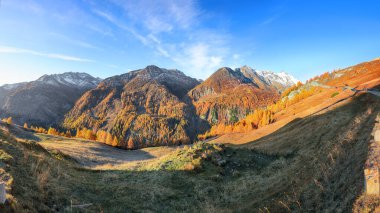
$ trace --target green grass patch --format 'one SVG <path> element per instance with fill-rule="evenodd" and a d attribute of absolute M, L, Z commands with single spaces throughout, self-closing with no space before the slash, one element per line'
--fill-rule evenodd
<path fill-rule="evenodd" d="M 339 95 L 339 92 L 334 92 L 331 96 L 331 98 L 333 98 L 338 95 Z"/>

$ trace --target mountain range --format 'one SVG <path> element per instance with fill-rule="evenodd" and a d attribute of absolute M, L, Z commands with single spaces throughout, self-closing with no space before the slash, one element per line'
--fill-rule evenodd
<path fill-rule="evenodd" d="M 46 126 L 58 124 L 63 118 L 66 113 L 71 109 L 78 98 L 80 98 L 83 93 L 97 86 L 101 81 L 101 79 L 93 77 L 85 73 L 80 73 L 68 72 L 63 74 L 45 75 L 34 81 L 14 84 L 10 84 L 0 87 L 0 116 L 3 117 L 11 116 L 16 123 L 23 124 L 24 122 Z"/>
<path fill-rule="evenodd" d="M 102 80 L 83 73 L 67 73 L 51 75 L 45 75 L 35 81 L 0 86 L 0 117 L 12 116 L 15 122 L 21 124 L 25 122 L 32 125 L 55 126 L 67 129 L 86 128 L 96 130 L 102 130 L 110 133 L 119 139 L 118 147 L 126 147 L 126 140 L 131 139 L 141 147 L 190 143 L 196 139 L 197 134 L 207 131 L 211 125 L 221 123 L 230 124 L 236 122 L 256 109 L 275 102 L 279 98 L 281 91 L 295 84 L 297 80 L 288 74 L 265 71 L 258 71 L 247 66 L 233 70 L 227 67 L 221 68 L 204 81 L 194 79 L 175 69 L 166 69 L 151 65 L 144 68 Z"/>
<path fill-rule="evenodd" d="M 6 203 L 0 205 L 1 212 L 66 212 L 72 204 L 86 208 L 77 211 L 95 212 L 156 211 L 163 212 L 182 211 L 196 212 L 206 208 L 212 212 L 320 212 L 375 212 L 379 209 L 378 194 L 379 131 L 380 95 L 380 60 L 373 60 L 342 69 L 322 73 L 303 83 L 298 83 L 283 91 L 271 81 L 261 76 L 260 72 L 245 66 L 238 69 L 221 68 L 203 82 L 187 76 L 179 71 L 150 66 L 121 75 L 108 78 L 88 89 L 79 97 L 72 107 L 55 125 L 66 126 L 76 136 L 50 127 L 46 134 L 34 133 L 35 128 L 24 128 L 13 124 L 7 119 L 0 122 L 0 178 L 6 185 Z M 45 76 L 42 83 L 59 89 L 56 76 Z M 188 144 L 204 129 L 208 130 L 197 138 L 205 140 L 188 145 L 167 147 L 161 145 Z M 251 108 L 254 112 L 234 123 L 240 112 Z M 5 85 L 2 90 L 10 90 L 38 82 L 14 85 Z M 136 149 L 140 150 L 125 150 L 113 148 L 114 144 L 119 148 Z M 107 139 L 105 145 L 101 143 L 105 134 Z M 265 101 L 272 102 L 276 104 L 265 105 Z M 282 83 L 292 78 L 282 78 Z M 130 142 L 134 142 L 135 147 L 129 147 Z M 146 146 L 162 146 L 152 148 Z"/>

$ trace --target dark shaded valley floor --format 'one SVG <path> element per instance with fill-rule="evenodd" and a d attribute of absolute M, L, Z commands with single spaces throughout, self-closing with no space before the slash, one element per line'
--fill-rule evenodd
<path fill-rule="evenodd" d="M 47 151 L 36 142 L 16 139 L 2 130 L 0 147 L 1 151 L 1 164 L 0 177 L 9 184 L 9 204 L 0 208 L 4 211 L 28 212 L 63 212 L 71 210 L 71 204 L 93 204 L 83 209 L 74 209 L 73 212 L 200 212 L 297 212 L 324 211 L 347 212 L 353 209 L 357 198 L 361 195 L 363 188 L 363 167 L 367 154 L 372 127 L 379 112 L 380 100 L 366 94 L 355 98 L 347 104 L 321 114 L 315 115 L 302 119 L 295 120 L 277 131 L 261 139 L 242 146 L 223 146 L 201 143 L 179 149 L 167 155 L 137 166 L 132 169 L 118 170 L 97 170 L 85 169 L 68 156 L 58 151 Z"/>

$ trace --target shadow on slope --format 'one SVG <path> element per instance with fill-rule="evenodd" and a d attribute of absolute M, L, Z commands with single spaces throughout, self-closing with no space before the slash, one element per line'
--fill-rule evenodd
<path fill-rule="evenodd" d="M 51 156 L 37 144 L 17 143 L 11 138 L 3 138 L 8 143 L 0 143 L 0 150 L 10 156 L 3 161 L 1 178 L 8 177 L 9 183 L 12 187 L 9 191 L 13 197 L 11 205 L 3 208 L 12 208 L 21 211 L 69 211 L 70 203 L 77 204 L 91 203 L 92 205 L 77 212 L 134 212 L 138 211 L 167 212 L 257 212 L 261 211 L 280 212 L 298 212 L 331 211 L 344 212 L 351 211 L 353 202 L 363 189 L 363 167 L 368 151 L 368 146 L 375 117 L 379 111 L 380 101 L 368 95 L 361 95 L 348 104 L 322 114 L 294 121 L 270 135 L 246 145 L 232 148 L 203 143 L 194 147 L 188 147 L 135 170 L 121 170 L 95 171 L 77 167 L 68 161 Z"/>
<path fill-rule="evenodd" d="M 238 197 L 229 195 L 225 188 L 229 182 L 240 179 L 246 172 L 259 174 L 261 170 L 271 164 L 276 158 L 266 156 L 247 149 L 243 150 L 224 149 L 216 145 L 201 144 L 195 149 L 189 147 L 157 162 L 153 162 L 153 167 L 149 166 L 135 170 L 113 170 L 103 171 L 89 170 L 75 165 L 61 156 L 53 155 L 42 148 L 38 143 L 30 142 L 16 142 L 12 136 L 0 134 L 1 165 L 0 178 L 7 183 L 8 205 L 0 206 L 0 210 L 7 212 L 44 212 L 57 211 L 62 212 L 71 210 L 71 204 L 93 204 L 84 210 L 74 208 L 74 212 L 135 212 L 139 211 L 170 212 L 179 211 L 184 212 L 188 211 L 193 212 L 200 209 L 215 212 L 229 209 L 229 204 L 238 202 Z M 188 168 L 189 163 L 194 167 Z M 231 189 L 236 189 L 235 185 Z"/>
<path fill-rule="evenodd" d="M 36 137 L 34 133 L 35 132 L 25 130 L 25 129 L 17 125 L 8 125 L 1 121 L 0 122 L 0 128 L 8 132 L 9 132 L 14 135 L 17 135 L 17 138 L 25 140 L 29 140 L 40 141 L 40 138 Z"/>
<path fill-rule="evenodd" d="M 362 193 L 364 185 L 364 174 L 363 170 L 369 148 L 369 141 L 373 139 L 371 133 L 377 116 L 380 111 L 380 99 L 367 93 L 354 98 L 347 104 L 336 108 L 323 114 L 315 115 L 295 120 L 273 133 L 250 143 L 235 147 L 243 147 L 252 149 L 265 154 L 282 156 L 293 155 L 292 159 L 286 160 L 286 167 L 278 171 L 281 175 L 282 183 L 276 186 L 268 186 L 268 190 L 277 196 L 270 197 L 274 201 L 268 206 L 273 210 L 278 211 L 282 208 L 291 211 L 331 211 L 346 212 L 351 211 L 356 198 Z"/>

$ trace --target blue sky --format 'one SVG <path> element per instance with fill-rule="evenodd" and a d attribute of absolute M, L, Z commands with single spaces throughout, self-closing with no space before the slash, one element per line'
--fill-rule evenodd
<path fill-rule="evenodd" d="M 61 73 L 69 71 L 89 73 L 97 77 L 104 78 L 144 67 L 151 64 L 166 68 L 178 68 L 193 77 L 204 79 L 222 66 L 237 67 L 248 65 L 254 68 L 278 72 L 283 71 L 290 73 L 300 80 L 305 80 L 323 72 L 352 65 L 380 57 L 380 1 L 361 0 L 318 0 L 285 0 L 281 1 L 261 0 L 241 1 L 233 0 L 66 0 L 2 0 L 0 10 L 0 84 L 33 80 L 44 74 Z"/>

